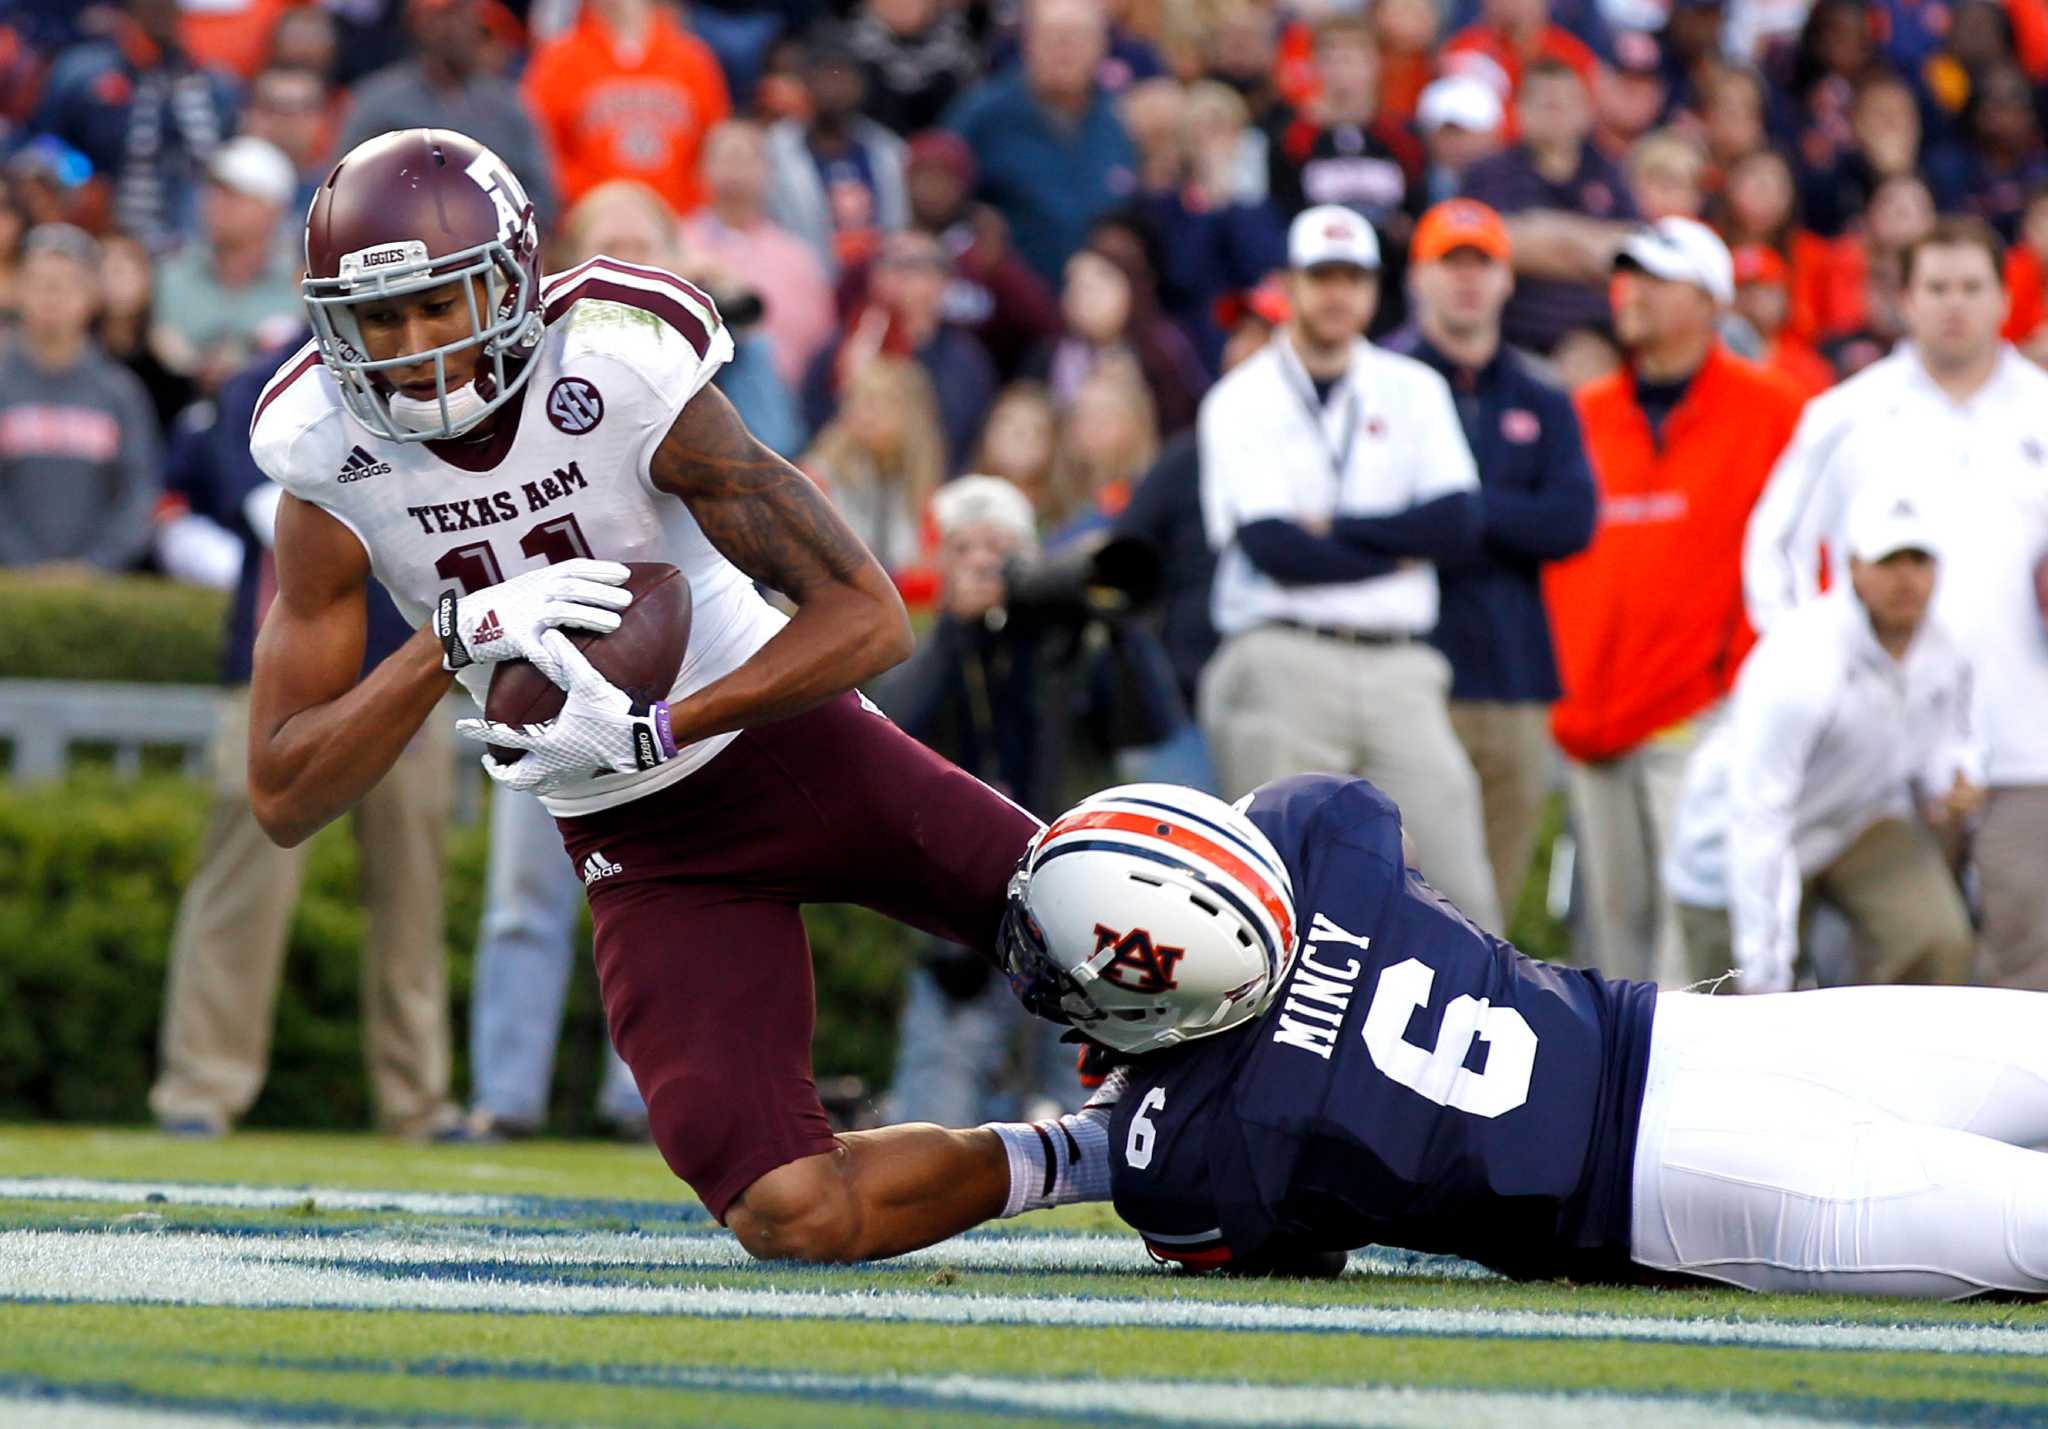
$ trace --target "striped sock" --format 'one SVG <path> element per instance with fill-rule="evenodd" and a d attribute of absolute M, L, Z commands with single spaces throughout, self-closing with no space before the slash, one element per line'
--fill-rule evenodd
<path fill-rule="evenodd" d="M 1003 1217 L 1054 1206 L 1107 1199 L 1110 1191 L 1108 1129 L 1116 1098 L 1113 1092 L 1106 1097 L 1099 1093 L 1081 1111 L 1034 1123 L 991 1124 L 989 1128 L 1004 1142 L 1012 1178 Z"/>

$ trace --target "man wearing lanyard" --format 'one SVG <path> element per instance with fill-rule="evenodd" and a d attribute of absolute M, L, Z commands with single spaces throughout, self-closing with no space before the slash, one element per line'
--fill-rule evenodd
<path fill-rule="evenodd" d="M 1379 245 L 1371 225 L 1349 209 L 1325 204 L 1299 214 L 1289 232 L 1291 318 L 1277 339 L 1220 380 L 1202 404 L 1197 425 L 1204 517 L 1211 545 L 1220 553 L 1212 606 L 1222 646 L 1201 679 L 1200 712 L 1227 796 L 1237 797 L 1268 780 L 1299 771 L 1349 772 L 1370 778 L 1399 803 L 1425 875 L 1476 921 L 1497 933 L 1502 922 L 1482 832 L 1478 780 L 1448 721 L 1450 667 L 1423 639 L 1438 622 L 1437 562 L 1465 560 L 1477 549 L 1482 525 L 1477 476 L 1448 385 L 1427 366 L 1362 340 L 1378 298 Z"/>

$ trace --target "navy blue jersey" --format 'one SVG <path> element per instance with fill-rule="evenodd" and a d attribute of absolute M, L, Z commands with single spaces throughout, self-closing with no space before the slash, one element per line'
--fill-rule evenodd
<path fill-rule="evenodd" d="M 1404 864 L 1396 806 L 1365 780 L 1315 774 L 1262 785 L 1246 812 L 1285 859 L 1293 885 L 1300 950 L 1279 997 L 1256 1023 L 1136 1061 L 1110 1131 L 1114 1207 L 1161 1254 L 1203 1266 L 1254 1258 L 1279 1244 L 1329 1250 L 1376 1244 L 1460 1255 L 1516 1276 L 1594 1278 L 1621 1273 L 1628 1261 L 1633 1157 L 1657 989 L 1532 960 L 1474 926 Z"/>

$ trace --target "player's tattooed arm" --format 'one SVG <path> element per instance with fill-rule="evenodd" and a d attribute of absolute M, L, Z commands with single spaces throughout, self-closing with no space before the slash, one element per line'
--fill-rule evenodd
<path fill-rule="evenodd" d="M 683 500 L 712 544 L 745 574 L 787 596 L 798 608 L 789 625 L 739 669 L 671 708 L 678 742 L 787 717 L 866 681 L 908 656 L 912 643 L 907 614 L 890 578 L 815 484 L 753 437 L 722 393 L 709 385 L 687 403 L 653 456 L 649 473 L 656 488 Z"/>

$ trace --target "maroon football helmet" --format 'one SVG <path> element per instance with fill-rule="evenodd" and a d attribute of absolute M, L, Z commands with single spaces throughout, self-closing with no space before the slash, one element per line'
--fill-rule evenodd
<path fill-rule="evenodd" d="M 448 438 L 468 430 L 519 393 L 531 368 L 526 360 L 541 337 L 540 244 L 533 206 L 515 176 L 493 152 L 462 134 L 436 128 L 386 132 L 361 144 L 341 159 L 316 193 L 307 216 L 303 291 L 320 351 L 352 416 L 380 437 L 400 442 Z M 363 342 L 355 311 L 363 305 L 459 281 L 468 301 L 469 336 L 432 350 L 372 361 Z M 381 373 L 430 359 L 434 362 L 437 391 L 431 402 L 398 395 Z M 482 350 L 472 390 L 448 388 L 447 357 L 471 348 Z M 473 279 L 482 277 L 485 297 L 480 305 Z"/>

